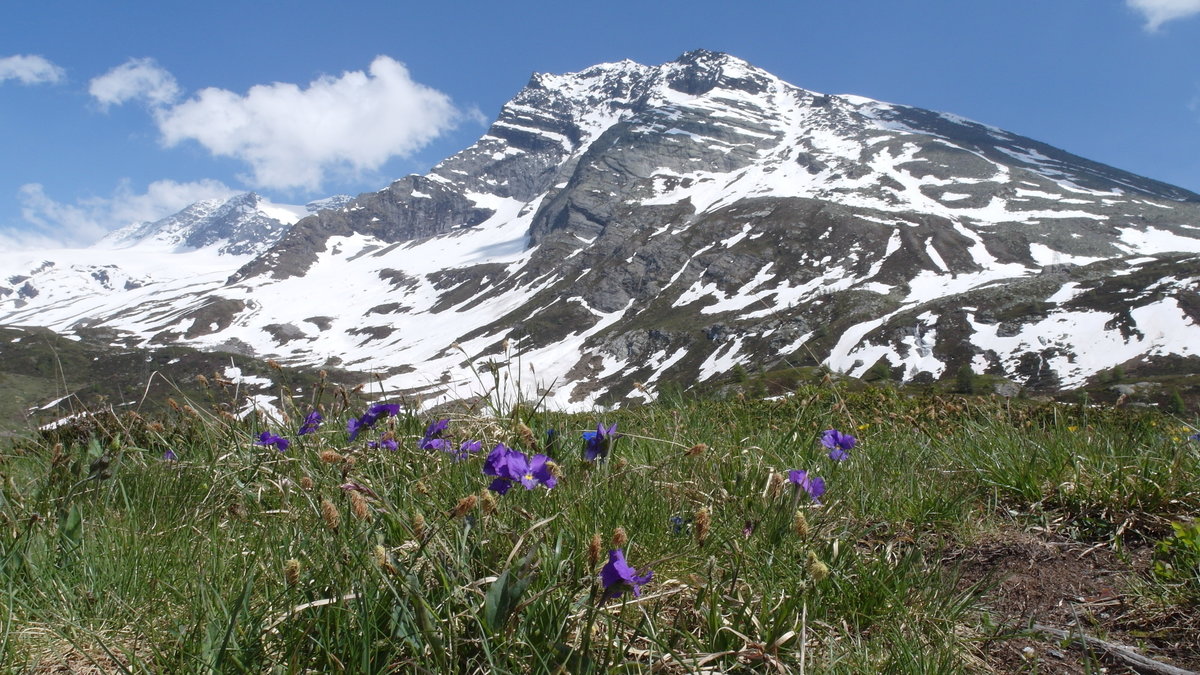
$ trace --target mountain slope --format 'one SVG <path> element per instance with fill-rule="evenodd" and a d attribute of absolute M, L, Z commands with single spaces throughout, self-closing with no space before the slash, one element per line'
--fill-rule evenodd
<path fill-rule="evenodd" d="M 74 305 L 36 319 L 61 331 L 82 325 L 105 326 L 135 344 L 176 343 L 249 352 L 312 367 L 327 364 L 386 373 L 387 386 L 434 398 L 463 394 L 477 384 L 467 361 L 519 355 L 522 383 L 563 407 L 650 397 L 663 381 L 691 383 L 720 376 L 739 364 L 756 367 L 819 362 L 857 376 L 880 366 L 906 380 L 943 377 L 965 364 L 1038 387 L 1074 386 L 1117 364 L 1197 369 L 1200 195 L 1086 160 L 1036 141 L 950 115 L 849 96 L 830 96 L 800 89 L 731 56 L 697 50 L 656 68 L 623 61 L 565 75 L 538 75 L 506 106 L 480 141 L 421 176 L 412 176 L 297 222 L 272 248 L 245 263 L 223 286 L 173 290 L 141 303 Z"/>

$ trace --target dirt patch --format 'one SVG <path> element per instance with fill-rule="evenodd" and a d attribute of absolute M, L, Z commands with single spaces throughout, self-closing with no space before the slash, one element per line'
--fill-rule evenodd
<path fill-rule="evenodd" d="M 1011 531 L 948 554 L 944 564 L 959 566 L 963 584 L 985 583 L 981 604 L 999 630 L 981 645 L 982 656 L 997 673 L 1035 672 L 1044 674 L 1093 673 L 1104 667 L 1109 674 L 1138 672 L 1110 659 L 1075 647 L 1065 647 L 1059 639 L 1027 630 L 1034 623 L 1132 648 L 1143 656 L 1181 668 L 1200 671 L 1200 625 L 1194 621 L 1174 621 L 1145 607 L 1145 601 L 1131 593 L 1133 581 L 1147 573 L 1150 563 L 1150 549 L 1129 551 L 1119 557 L 1108 545 L 1092 545 L 1068 540 L 1053 534 Z"/>

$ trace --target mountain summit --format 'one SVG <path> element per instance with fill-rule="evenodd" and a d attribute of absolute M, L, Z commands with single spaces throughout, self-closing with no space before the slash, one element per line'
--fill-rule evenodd
<path fill-rule="evenodd" d="M 1081 158 L 1040 142 L 946 113 L 803 90 L 729 55 L 697 50 L 658 67 L 620 61 L 565 75 L 534 74 L 478 142 L 431 169 L 300 220 L 268 250 L 246 262 L 221 285 L 185 289 L 145 304 L 62 306 L 62 312 L 0 315 L 0 322 L 40 322 L 65 332 L 82 323 L 106 326 L 138 345 L 183 341 L 208 348 L 249 351 L 294 363 L 383 371 L 388 386 L 435 400 L 464 393 L 475 380 L 463 359 L 520 357 L 527 384 L 558 406 L 647 398 L 664 382 L 692 383 L 726 375 L 737 365 L 754 368 L 821 363 L 835 370 L 913 380 L 943 378 L 968 365 L 1040 389 L 1075 386 L 1114 366 L 1198 370 L 1200 195 Z"/>

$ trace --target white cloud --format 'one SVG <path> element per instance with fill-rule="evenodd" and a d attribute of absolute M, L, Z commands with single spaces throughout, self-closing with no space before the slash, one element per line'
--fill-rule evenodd
<path fill-rule="evenodd" d="M 154 106 L 163 106 L 172 103 L 180 97 L 181 90 L 173 75 L 149 58 L 130 60 L 91 80 L 88 92 L 106 109 L 113 104 L 122 104 L 131 100 L 140 99 Z"/>
<path fill-rule="evenodd" d="M 193 139 L 214 155 L 239 159 L 251 167 L 247 182 L 264 188 L 317 190 L 330 173 L 358 174 L 378 169 L 392 157 L 410 156 L 443 133 L 455 127 L 466 115 L 455 107 L 447 95 L 412 80 L 404 64 L 380 55 L 371 63 L 368 71 L 345 72 L 339 77 L 323 76 L 304 88 L 288 82 L 254 86 L 243 95 L 219 88 L 205 88 L 178 105 L 159 107 L 154 113 L 167 148 Z"/>
<path fill-rule="evenodd" d="M 200 200 L 230 197 L 238 192 L 218 181 L 206 180 L 187 182 L 161 180 L 150 183 L 144 193 L 136 193 L 127 180 L 120 183 L 110 197 L 91 197 L 72 203 L 59 202 L 47 195 L 42 184 L 32 183 L 21 186 L 18 193 L 22 216 L 34 229 L 0 233 L 0 242 L 11 248 L 58 248 L 87 246 L 114 230 L 131 224 L 157 220 L 175 213 Z"/>
<path fill-rule="evenodd" d="M 1188 17 L 1200 13 L 1200 0 L 1126 0 L 1126 4 L 1142 14 L 1146 19 L 1146 30 L 1155 31 L 1163 24 L 1169 21 Z"/>
<path fill-rule="evenodd" d="M 41 56 L 35 55 L 15 55 L 7 57 L 0 58 L 0 83 L 10 79 L 15 79 L 24 84 L 55 83 L 62 81 L 65 77 L 65 70 Z"/>

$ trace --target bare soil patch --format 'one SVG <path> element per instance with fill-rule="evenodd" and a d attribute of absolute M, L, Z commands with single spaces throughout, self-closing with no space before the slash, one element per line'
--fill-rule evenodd
<path fill-rule="evenodd" d="M 1009 531 L 946 555 L 945 564 L 960 568 L 963 585 L 979 582 L 987 583 L 981 603 L 1000 630 L 981 645 L 982 658 L 997 672 L 1054 674 L 1150 672 L 1136 670 L 1098 651 L 1065 644 L 1061 638 L 1029 630 L 1035 624 L 1094 638 L 1123 647 L 1161 663 L 1192 671 L 1200 670 L 1200 612 L 1169 611 L 1149 606 L 1148 601 L 1132 592 L 1138 578 L 1149 573 L 1151 550 L 1145 547 L 1118 555 L 1108 546 L 1075 542 L 1051 533 Z"/>

